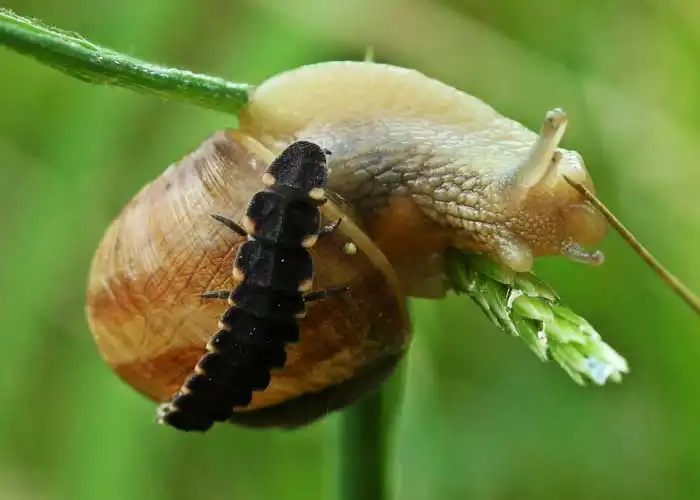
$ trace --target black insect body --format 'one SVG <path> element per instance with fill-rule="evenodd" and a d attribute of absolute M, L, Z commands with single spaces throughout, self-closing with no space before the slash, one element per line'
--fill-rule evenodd
<path fill-rule="evenodd" d="M 311 142 L 300 141 L 292 144 L 271 164 L 263 177 L 265 188 L 254 195 L 247 209 L 243 227 L 220 215 L 212 216 L 248 240 L 240 246 L 234 263 L 233 274 L 238 283 L 234 290 L 206 292 L 201 297 L 228 299 L 230 306 L 220 318 L 219 329 L 207 345 L 208 353 L 202 357 L 179 391 L 157 410 L 159 421 L 185 431 L 207 431 L 216 421 L 225 421 L 232 415 L 233 408 L 249 405 L 254 390 L 263 390 L 270 384 L 270 370 L 283 367 L 286 361 L 285 345 L 299 341 L 298 318 L 303 317 L 307 302 L 321 299 L 333 293 L 344 293 L 348 287 L 335 287 L 308 293 L 312 285 L 313 269 L 312 257 L 308 250 L 321 235 L 331 233 L 340 222 L 321 228 L 320 206 L 326 202 L 324 189 L 327 181 L 326 151 Z"/>

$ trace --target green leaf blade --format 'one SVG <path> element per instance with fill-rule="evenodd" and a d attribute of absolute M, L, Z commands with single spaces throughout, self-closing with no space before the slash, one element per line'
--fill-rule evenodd
<path fill-rule="evenodd" d="M 156 95 L 167 99 L 190 103 L 206 108 L 236 115 L 248 102 L 251 85 L 231 82 L 218 77 L 152 64 L 97 45 L 77 35 L 47 26 L 37 21 L 19 16 L 6 9 L 0 8 L 0 45 L 52 67 L 68 75 L 89 83 L 123 87 L 145 94 Z"/>

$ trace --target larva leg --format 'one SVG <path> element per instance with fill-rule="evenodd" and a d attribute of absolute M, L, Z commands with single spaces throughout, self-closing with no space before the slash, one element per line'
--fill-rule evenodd
<path fill-rule="evenodd" d="M 216 214 L 210 215 L 216 220 L 222 223 L 227 227 L 235 232 L 239 235 L 243 237 L 247 237 L 248 233 L 238 224 L 232 220 L 220 215 Z"/>
<path fill-rule="evenodd" d="M 338 227 L 343 219 L 339 219 L 328 225 L 321 228 L 319 233 L 319 237 L 333 233 Z"/>
<path fill-rule="evenodd" d="M 217 291 L 209 291 L 201 293 L 199 297 L 209 299 L 209 298 L 224 299 L 228 299 L 232 291 L 230 290 L 221 290 Z"/>
<path fill-rule="evenodd" d="M 348 292 L 350 288 L 347 286 L 341 285 L 343 286 L 334 286 L 306 294 L 303 298 L 304 302 L 307 303 L 323 299 L 333 295 L 338 295 L 343 294 Z"/>

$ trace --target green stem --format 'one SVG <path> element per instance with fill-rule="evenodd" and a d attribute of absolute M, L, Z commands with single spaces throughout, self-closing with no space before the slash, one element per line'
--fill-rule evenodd
<path fill-rule="evenodd" d="M 400 363 L 391 377 L 383 385 L 381 389 L 367 396 L 348 408 L 341 414 L 339 436 L 336 446 L 339 452 L 339 465 L 336 471 L 338 500 L 386 500 L 393 497 L 390 466 L 392 453 L 391 446 L 394 425 L 398 418 L 403 397 L 406 365 L 405 360 Z"/>
<path fill-rule="evenodd" d="M 382 392 L 378 391 L 358 402 L 343 412 L 340 425 L 340 443 L 339 496 L 340 500 L 380 500 L 388 498 L 387 483 L 387 433 Z"/>
<path fill-rule="evenodd" d="M 207 108 L 236 114 L 247 103 L 250 86 L 246 84 L 232 83 L 220 78 L 151 64 L 97 45 L 75 34 L 69 33 L 17 15 L 6 9 L 0 8 L 0 44 L 85 82 L 123 87 L 145 94 L 156 95 L 167 99 L 187 102 Z"/>

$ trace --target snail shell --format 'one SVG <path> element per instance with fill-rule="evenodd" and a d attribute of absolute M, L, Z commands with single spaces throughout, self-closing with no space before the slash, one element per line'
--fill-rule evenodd
<path fill-rule="evenodd" d="M 273 155 L 249 138 L 232 131 L 220 131 L 140 191 L 122 211 L 107 232 L 95 255 L 90 276 L 87 311 L 90 325 L 102 356 L 126 382 L 155 401 L 165 401 L 177 390 L 205 350 L 205 345 L 215 332 L 218 318 L 227 305 L 198 297 L 203 290 L 231 288 L 233 258 L 242 239 L 209 217 L 212 213 L 225 214 L 235 220 L 241 218 L 252 194 L 261 188 L 261 178 Z M 401 357 L 409 341 L 410 327 L 400 283 L 383 254 L 332 202 L 323 214 L 334 220 L 340 215 L 345 219 L 336 232 L 320 240 L 312 252 L 316 263 L 315 288 L 341 284 L 350 285 L 351 293 L 310 304 L 306 318 L 301 320 L 301 341 L 288 347 L 288 360 L 284 368 L 273 372 L 269 388 L 255 393 L 251 404 L 237 413 L 233 420 L 248 425 L 300 425 L 348 404 L 388 376 Z M 350 242 L 358 249 L 350 256 L 342 250 Z"/>

